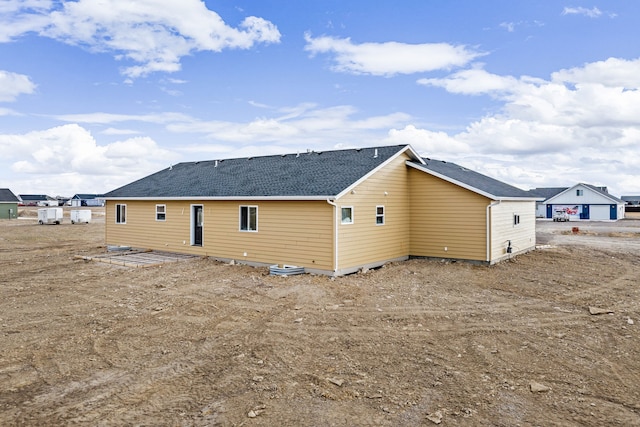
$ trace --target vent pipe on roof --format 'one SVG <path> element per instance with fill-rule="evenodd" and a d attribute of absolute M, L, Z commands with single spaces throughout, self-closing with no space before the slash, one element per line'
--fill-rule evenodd
<path fill-rule="evenodd" d="M 376 149 L 378 148 L 374 149 L 374 158 L 377 158 L 378 156 L 378 149 Z"/>
<path fill-rule="evenodd" d="M 173 167 L 171 164 L 169 167 L 169 170 L 172 170 L 173 168 Z"/>
<path fill-rule="evenodd" d="M 300 155 L 300 153 L 298 150 L 296 156 L 297 157 L 301 156 Z"/>
<path fill-rule="evenodd" d="M 214 165 L 214 167 L 218 167 L 218 160 L 215 160 Z"/>

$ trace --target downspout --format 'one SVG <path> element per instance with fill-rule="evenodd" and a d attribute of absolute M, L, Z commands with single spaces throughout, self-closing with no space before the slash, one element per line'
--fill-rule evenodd
<path fill-rule="evenodd" d="M 334 272 L 335 274 L 338 270 L 338 215 L 337 204 L 329 199 L 326 199 L 327 203 L 334 207 L 334 242 L 335 240 L 334 249 Z"/>
<path fill-rule="evenodd" d="M 491 208 L 500 204 L 501 202 L 499 199 L 498 201 L 494 201 L 486 207 L 486 229 L 487 233 L 486 242 L 486 261 L 490 264 L 491 256 L 491 223 L 490 218 L 491 220 L 490 214 Z"/>

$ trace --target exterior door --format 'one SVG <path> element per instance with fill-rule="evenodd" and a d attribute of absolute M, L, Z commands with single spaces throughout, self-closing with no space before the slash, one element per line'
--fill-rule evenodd
<path fill-rule="evenodd" d="M 192 229 L 193 237 L 193 246 L 202 246 L 203 242 L 203 205 L 196 205 L 192 207 L 192 223 L 193 231 Z"/>

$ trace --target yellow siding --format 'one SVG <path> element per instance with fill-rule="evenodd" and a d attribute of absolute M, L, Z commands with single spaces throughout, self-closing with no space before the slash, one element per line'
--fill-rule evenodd
<path fill-rule="evenodd" d="M 337 201 L 335 208 L 326 201 L 268 201 L 250 202 L 228 201 L 166 201 L 166 221 L 155 221 L 156 201 L 106 201 L 106 244 L 180 252 L 259 264 L 285 264 L 302 266 L 310 270 L 342 273 L 356 270 L 363 266 L 380 265 L 386 261 L 414 256 L 439 257 L 493 262 L 506 256 L 506 241 L 511 240 L 514 253 L 535 248 L 535 202 L 503 202 L 491 208 L 490 236 L 487 235 L 487 207 L 493 200 L 405 165 L 408 156 L 403 154 L 356 186 Z M 203 246 L 191 246 L 191 205 L 203 205 Z M 258 232 L 239 231 L 239 209 L 241 205 L 258 206 Z M 115 224 L 115 204 L 127 204 L 127 224 Z M 340 223 L 341 207 L 353 207 L 354 222 L 348 225 Z M 376 224 L 376 209 L 379 205 L 384 207 L 385 224 Z M 513 213 L 520 214 L 520 226 L 513 227 Z M 488 260 L 487 239 L 490 243 Z"/>
<path fill-rule="evenodd" d="M 411 238 L 410 249 L 411 256 L 424 256 L 486 261 L 487 254 L 486 250 L 487 236 L 486 207 L 491 203 L 490 199 L 415 169 L 409 167 L 409 192 L 411 200 L 410 211 Z"/>
<path fill-rule="evenodd" d="M 535 201 L 502 201 L 501 203 L 491 208 L 491 261 L 494 262 L 502 258 L 509 256 L 506 249 L 508 245 L 508 241 L 511 241 L 512 250 L 512 254 L 530 250 L 535 248 Z M 514 214 L 520 215 L 520 224 L 514 225 Z"/>
<path fill-rule="evenodd" d="M 405 154 L 395 159 L 386 166 L 355 187 L 353 193 L 346 194 L 337 201 L 338 209 L 338 269 L 343 270 L 368 264 L 374 264 L 383 261 L 405 257 L 409 256 L 409 205 L 407 167 L 405 163 L 408 158 Z M 354 210 L 354 223 L 348 225 L 340 224 L 340 209 L 347 206 L 352 206 Z M 376 225 L 376 206 L 384 206 L 385 225 Z"/>
<path fill-rule="evenodd" d="M 167 206 L 166 221 L 155 221 L 155 201 L 106 201 L 106 240 L 108 245 L 121 245 L 210 256 L 216 258 L 233 259 L 251 263 L 287 264 L 322 270 L 333 270 L 333 207 L 325 201 L 271 201 L 249 202 L 227 201 L 173 201 L 161 202 Z M 191 206 L 195 204 L 203 205 L 203 247 L 191 246 Z M 258 206 L 258 232 L 239 231 L 239 209 L 241 205 Z M 117 203 L 127 204 L 127 224 L 115 224 L 115 207 Z"/>

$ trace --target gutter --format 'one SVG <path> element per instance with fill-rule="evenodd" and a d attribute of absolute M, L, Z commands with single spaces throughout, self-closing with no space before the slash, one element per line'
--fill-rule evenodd
<path fill-rule="evenodd" d="M 189 201 L 193 200 L 204 201 L 321 201 L 334 196 L 324 195 L 317 196 L 187 196 L 165 197 L 113 197 L 109 196 L 100 198 L 100 200 L 121 201 Z"/>
<path fill-rule="evenodd" d="M 490 264 L 491 256 L 491 229 L 490 218 L 491 220 L 490 214 L 491 208 L 500 204 L 502 200 L 497 200 L 487 205 L 486 210 L 486 229 L 487 233 L 486 242 L 486 261 Z"/>
<path fill-rule="evenodd" d="M 337 203 L 329 199 L 325 199 L 327 203 L 334 207 L 334 241 L 335 239 L 334 248 L 334 273 L 337 273 L 338 269 L 338 214 Z"/>

